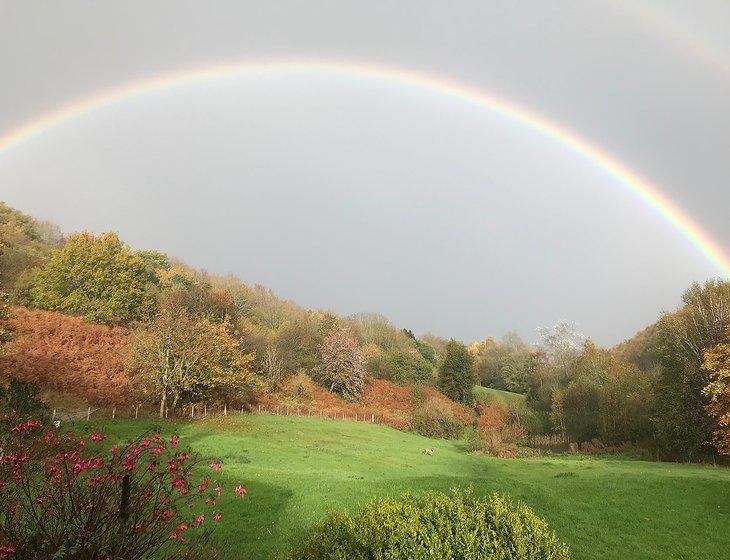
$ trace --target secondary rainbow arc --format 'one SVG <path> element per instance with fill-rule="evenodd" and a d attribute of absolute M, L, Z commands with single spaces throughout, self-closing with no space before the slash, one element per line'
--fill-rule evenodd
<path fill-rule="evenodd" d="M 568 129 L 542 116 L 514 103 L 461 83 L 400 68 L 341 61 L 298 59 L 277 59 L 220 64 L 189 70 L 184 70 L 125 84 L 119 87 L 99 92 L 32 120 L 15 129 L 0 135 L 0 156 L 17 146 L 59 125 L 97 110 L 149 93 L 203 83 L 226 77 L 248 77 L 286 75 L 329 75 L 377 80 L 425 90 L 464 101 L 478 107 L 499 113 L 565 146 L 587 159 L 613 177 L 666 219 L 726 277 L 730 277 L 730 259 L 720 246 L 680 208 L 661 193 L 659 189 L 610 155 Z"/>

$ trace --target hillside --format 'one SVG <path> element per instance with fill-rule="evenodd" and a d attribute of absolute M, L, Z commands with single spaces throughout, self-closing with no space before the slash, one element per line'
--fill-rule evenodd
<path fill-rule="evenodd" d="M 476 398 L 479 399 L 480 396 L 487 399 L 493 400 L 501 404 L 517 403 L 521 403 L 525 401 L 525 395 L 517 393 L 476 385 L 473 390 Z"/>
<path fill-rule="evenodd" d="M 14 306 L 12 310 L 12 324 L 16 332 L 16 339 L 7 355 L 0 357 L 0 377 L 13 378 L 36 383 L 52 400 L 67 395 L 81 404 L 106 407 L 134 404 L 138 403 L 132 385 L 132 375 L 128 366 L 128 348 L 130 332 L 126 327 L 101 325 L 87 322 L 80 318 L 59 313 Z M 329 416 L 345 414 L 348 419 L 358 414 L 359 418 L 375 416 L 377 421 L 399 429 L 407 429 L 413 411 L 422 401 L 437 400 L 448 406 L 465 426 L 471 422 L 473 413 L 470 409 L 450 400 L 433 387 L 424 387 L 417 391 L 408 386 L 400 386 L 386 379 L 368 378 L 364 392 L 357 402 L 349 402 L 327 391 L 303 373 L 286 380 L 278 391 L 260 391 L 252 406 L 260 405 L 265 409 L 287 408 Z"/>
<path fill-rule="evenodd" d="M 81 318 L 53 312 L 15 307 L 12 311 L 12 324 L 16 332 L 15 339 L 10 351 L 4 356 L 0 356 L 0 378 L 14 378 L 35 383 L 43 390 L 68 395 L 86 404 L 93 405 L 120 405 L 133 403 L 130 374 L 127 368 L 127 348 L 130 332 L 125 327 L 113 327 L 86 322 Z"/>

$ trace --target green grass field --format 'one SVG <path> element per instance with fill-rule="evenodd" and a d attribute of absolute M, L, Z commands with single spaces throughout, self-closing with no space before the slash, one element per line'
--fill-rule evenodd
<path fill-rule="evenodd" d="M 216 531 L 219 542 L 224 544 L 227 559 L 265 559 L 275 550 L 301 540 L 309 527 L 323 517 L 327 508 L 353 508 L 375 496 L 472 486 L 477 495 L 500 491 L 527 503 L 540 515 L 546 518 L 559 537 L 570 544 L 574 560 L 621 559 L 687 559 L 698 560 L 727 559 L 730 548 L 730 469 L 679 464 L 643 462 L 629 459 L 558 456 L 510 460 L 469 455 L 460 442 L 434 440 L 376 425 L 303 418 L 262 415 L 238 417 L 201 423 L 162 424 L 163 433 L 178 433 L 185 443 L 205 457 L 223 459 L 225 480 L 230 486 L 243 482 L 250 492 L 245 500 L 235 499 L 230 491 L 221 504 L 225 519 Z M 147 421 L 119 421 L 98 426 L 110 435 L 126 439 L 154 426 Z M 427 446 L 435 449 L 433 457 L 421 453 Z"/>
<path fill-rule="evenodd" d="M 504 403 L 505 404 L 515 401 L 525 401 L 525 395 L 517 393 L 481 386 L 474 386 L 473 390 L 476 397 L 483 395 L 488 396 Z"/>

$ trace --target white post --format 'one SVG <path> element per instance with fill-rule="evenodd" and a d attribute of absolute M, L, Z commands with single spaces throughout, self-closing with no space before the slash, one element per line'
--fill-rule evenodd
<path fill-rule="evenodd" d="M 207 403 L 204 403 L 204 416 L 207 417 Z"/>
<path fill-rule="evenodd" d="M 258 412 L 260 415 L 261 411 L 261 406 L 259 403 L 258 408 Z"/>
<path fill-rule="evenodd" d="M 116 408 L 114 407 L 113 406 L 112 415 L 112 419 L 115 419 L 115 412 Z"/>
<path fill-rule="evenodd" d="M 56 414 L 56 410 L 54 407 L 53 411 L 52 420 L 55 420 Z"/>
<path fill-rule="evenodd" d="M 241 415 L 243 415 L 244 411 L 244 406 L 242 406 L 241 409 Z"/>
<path fill-rule="evenodd" d="M 90 419 L 91 410 L 90 407 L 88 407 L 87 412 L 87 423 Z"/>
<path fill-rule="evenodd" d="M 139 418 L 138 417 L 138 415 L 139 405 L 136 405 L 135 408 L 135 419 Z"/>
<path fill-rule="evenodd" d="M 375 415 L 371 414 L 371 423 L 374 423 L 374 416 Z"/>
<path fill-rule="evenodd" d="M 195 404 L 192 404 L 191 407 L 191 418 L 194 418 L 194 414 Z"/>
<path fill-rule="evenodd" d="M 227 404 L 224 404 L 224 416 L 227 416 Z"/>

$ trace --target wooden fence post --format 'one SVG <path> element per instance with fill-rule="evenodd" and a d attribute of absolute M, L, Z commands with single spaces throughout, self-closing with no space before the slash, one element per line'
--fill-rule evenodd
<path fill-rule="evenodd" d="M 259 403 L 258 408 L 258 412 L 260 415 L 261 411 L 261 406 Z"/>
<path fill-rule="evenodd" d="M 207 403 L 204 403 L 204 417 L 207 417 Z"/>
<path fill-rule="evenodd" d="M 115 419 L 115 413 L 116 409 L 117 408 L 113 407 L 112 412 L 112 419 Z"/>
<path fill-rule="evenodd" d="M 374 416 L 375 415 L 371 414 L 371 423 L 374 423 Z"/>
<path fill-rule="evenodd" d="M 191 407 L 191 418 L 194 418 L 194 414 L 195 404 L 192 404 Z"/>
<path fill-rule="evenodd" d="M 89 407 L 88 406 L 87 413 L 87 422 L 90 421 L 91 408 Z"/>
<path fill-rule="evenodd" d="M 227 404 L 224 404 L 224 416 L 227 416 Z"/>
<path fill-rule="evenodd" d="M 55 420 L 56 416 L 56 410 L 54 407 L 53 411 L 52 420 Z"/>

